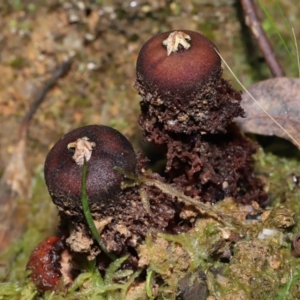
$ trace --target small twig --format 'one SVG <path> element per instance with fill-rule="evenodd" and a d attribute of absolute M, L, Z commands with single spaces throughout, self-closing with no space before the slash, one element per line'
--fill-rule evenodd
<path fill-rule="evenodd" d="M 50 79 L 45 83 L 43 87 L 38 93 L 31 105 L 28 111 L 22 120 L 20 126 L 20 136 L 22 136 L 27 131 L 29 123 L 40 105 L 43 101 L 49 91 L 54 87 L 57 82 L 58 79 L 65 76 L 69 71 L 71 67 L 72 61 L 71 59 L 66 59 L 68 60 L 63 61 L 54 71 Z"/>
<path fill-rule="evenodd" d="M 254 6 L 253 0 L 241 0 L 241 4 L 245 15 L 245 22 L 252 32 L 258 44 L 260 49 L 262 52 L 266 62 L 271 72 L 274 77 L 281 77 L 285 75 L 283 70 L 279 62 L 276 57 L 269 40 L 264 31 L 261 25 Z"/>
<path fill-rule="evenodd" d="M 18 205 L 17 200 L 16 202 L 17 197 L 24 199 L 28 198 L 30 187 L 30 183 L 28 173 L 25 162 L 26 154 L 26 139 L 30 121 L 50 90 L 56 83 L 58 79 L 66 75 L 70 69 L 71 64 L 71 60 L 66 60 L 55 69 L 52 76 L 45 84 L 31 104 L 29 109 L 20 124 L 19 129 L 19 140 L 11 157 L 0 179 L 0 203 L 1 207 L 0 216 L 0 252 L 4 251 L 20 234 L 23 230 L 26 219 L 24 211 L 26 211 L 27 203 L 24 205 Z M 21 220 L 21 216 L 25 216 Z"/>
<path fill-rule="evenodd" d="M 198 200 L 192 198 L 175 189 L 169 185 L 154 179 L 146 177 L 140 176 L 139 181 L 143 184 L 149 186 L 154 186 L 166 194 L 176 198 L 178 202 L 182 202 L 187 205 L 191 205 L 197 209 L 201 214 L 206 215 L 216 220 L 220 223 L 231 228 L 235 228 L 235 226 L 239 226 L 239 228 L 244 228 L 248 227 L 233 216 L 221 212 L 211 205 L 202 202 Z"/>
<path fill-rule="evenodd" d="M 158 180 L 151 177 L 151 171 L 147 174 L 137 176 L 133 174 L 126 173 L 123 169 L 116 167 L 113 168 L 132 182 L 130 182 L 129 186 L 132 186 L 136 185 L 140 187 L 140 190 L 144 186 L 153 186 L 157 188 L 162 192 L 175 198 L 178 202 L 182 202 L 187 205 L 191 205 L 197 209 L 201 214 L 206 215 L 231 228 L 237 226 L 244 228 L 248 227 L 233 216 L 221 212 L 211 205 L 201 202 L 200 199 L 196 199 L 192 198 L 177 190 L 170 185 L 162 182 Z M 123 187 L 127 187 L 126 182 Z"/>

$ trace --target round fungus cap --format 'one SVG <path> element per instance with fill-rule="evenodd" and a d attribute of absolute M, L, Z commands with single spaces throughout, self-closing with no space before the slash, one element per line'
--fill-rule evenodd
<path fill-rule="evenodd" d="M 118 167 L 128 173 L 135 173 L 136 163 L 136 156 L 131 144 L 123 135 L 113 128 L 101 125 L 90 125 L 73 130 L 68 133 L 53 146 L 46 158 L 45 165 L 45 181 L 54 203 L 67 214 L 81 213 L 81 188 L 82 168 L 85 158 L 88 170 L 86 184 L 88 198 L 92 209 L 99 205 L 108 204 L 116 200 L 121 190 L 121 183 L 124 177 L 113 167 Z"/>
<path fill-rule="evenodd" d="M 140 51 L 137 61 L 137 78 L 145 86 L 146 90 L 152 93 L 165 94 L 169 93 L 184 94 L 193 92 L 198 86 L 203 84 L 212 76 L 218 76 L 221 71 L 221 61 L 219 56 L 215 50 L 216 46 L 206 37 L 199 33 L 187 30 L 178 30 L 176 31 L 171 31 L 159 34 L 153 37 L 146 42 Z"/>

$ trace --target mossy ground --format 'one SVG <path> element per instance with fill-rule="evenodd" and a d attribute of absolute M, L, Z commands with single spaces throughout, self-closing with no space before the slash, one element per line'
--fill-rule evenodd
<path fill-rule="evenodd" d="M 16 145 L 19 121 L 32 100 L 37 90 L 50 75 L 56 64 L 68 55 L 75 55 L 71 73 L 53 89 L 36 115 L 31 125 L 28 141 L 26 161 L 31 178 L 32 195 L 29 200 L 17 200 L 26 205 L 26 221 L 21 238 L 14 242 L 8 252 L 0 254 L 0 277 L 0 299 L 40 299 L 36 289 L 26 278 L 25 265 L 34 246 L 54 232 L 57 224 L 56 209 L 47 193 L 42 174 L 43 163 L 48 150 L 62 135 L 70 130 L 83 125 L 99 123 L 112 126 L 127 136 L 134 144 L 136 149 L 143 147 L 137 122 L 139 111 L 139 97 L 133 86 L 135 78 L 135 61 L 140 47 L 151 36 L 160 31 L 182 28 L 200 31 L 213 40 L 228 63 L 240 79 L 247 85 L 270 76 L 258 50 L 245 27 L 240 23 L 241 15 L 233 1 L 187 1 L 183 7 L 180 1 L 135 1 L 135 6 L 129 1 L 116 1 L 112 4 L 107 1 L 83 1 L 90 10 L 88 14 L 76 6 L 74 1 L 3 1 L 1 5 L 1 37 L 2 43 L 0 62 L 1 74 L 0 111 L 1 128 L 0 175 Z M 295 226 L 281 229 L 281 218 L 275 225 L 271 222 L 252 224 L 249 230 L 229 222 L 225 228 L 220 222 L 210 218 L 203 218 L 198 221 L 194 231 L 176 236 L 162 235 L 149 236 L 140 250 L 140 255 L 147 255 L 147 269 L 152 271 L 153 295 L 157 294 L 158 299 L 175 299 L 178 279 L 188 272 L 200 269 L 205 272 L 211 299 L 300 299 L 300 286 L 298 259 L 291 256 L 291 240 L 300 231 L 299 208 L 300 187 L 293 183 L 293 175 L 299 175 L 298 159 L 286 158 L 261 151 L 256 156 L 257 172 L 265 179 L 271 199 L 269 210 L 280 216 L 290 217 L 294 213 Z M 105 277 L 100 277 L 89 264 L 67 293 L 46 293 L 42 299 L 116 299 L 123 295 L 127 299 L 147 299 L 145 282 L 132 283 L 138 274 L 118 274 L 119 261 L 111 266 Z M 219 262 L 214 254 L 227 228 L 243 236 L 233 249 L 233 258 L 228 262 Z M 272 30 L 266 18 L 263 23 L 276 48 L 283 66 L 289 76 L 297 76 L 297 71 Z M 292 1 L 280 1 L 284 12 L 290 22 L 296 24 L 300 14 L 299 7 Z M 217 208 L 237 216 L 241 209 L 230 202 L 218 203 Z M 275 236 L 262 240 L 257 238 L 263 227 L 277 229 Z M 281 19 L 274 1 L 266 1 L 265 5 L 275 20 Z M 279 29 L 292 49 L 293 43 L 284 24 L 278 23 Z M 115 284 L 114 277 L 125 277 L 123 285 Z M 75 15 L 78 19 L 75 23 L 69 23 L 70 18 Z M 89 40 L 88 34 L 94 35 L 95 39 Z M 225 70 L 225 77 L 230 78 L 229 73 Z"/>
<path fill-rule="evenodd" d="M 156 234 L 150 235 L 139 249 L 139 257 L 142 262 L 143 268 L 153 272 L 152 285 L 154 289 L 153 293 L 160 299 L 175 299 L 177 291 L 178 280 L 187 274 L 201 270 L 205 273 L 210 295 L 216 297 L 212 299 L 257 299 L 288 299 L 298 299 L 300 295 L 299 283 L 300 275 L 297 258 L 292 255 L 291 241 L 299 231 L 299 217 L 294 212 L 300 211 L 299 202 L 300 187 L 293 182 L 293 176 L 300 175 L 298 168 L 298 160 L 279 157 L 270 153 L 266 154 L 261 149 L 256 156 L 258 166 L 257 170 L 265 179 L 268 184 L 269 194 L 273 204 L 264 212 L 266 216 L 261 221 L 235 222 L 234 220 L 244 220 L 247 213 L 244 206 L 238 205 L 228 199 L 215 205 L 215 209 L 224 214 L 223 220 L 219 221 L 209 217 L 203 217 L 197 221 L 193 230 L 187 233 L 176 235 Z M 118 271 L 122 261 L 121 259 L 111 264 L 105 276 L 101 277 L 92 264 L 86 263 L 85 270 L 77 279 L 69 291 L 56 294 L 47 292 L 42 299 L 115 299 L 121 295 L 125 299 L 147 299 L 146 289 L 144 281 L 133 282 L 140 272 L 128 274 Z M 32 245 L 36 245 L 41 238 L 50 234 L 49 229 L 55 224 L 41 224 L 41 229 L 34 225 L 42 212 L 37 212 L 30 217 L 29 225 L 22 238 L 11 249 L 6 258 L 13 257 L 13 262 L 10 267 L 10 272 L 4 283 L 0 284 L 0 299 L 37 299 L 38 294 L 35 288 L 25 277 L 24 269 L 30 253 Z M 230 260 L 222 262 L 218 255 L 234 243 L 233 255 Z M 257 238 L 264 228 L 275 230 L 273 235 L 264 239 Z M 227 235 L 233 232 L 240 237 L 234 242 Z M 116 283 L 114 279 L 125 277 L 122 282 Z M 294 219 L 296 224 L 291 226 Z M 226 227 L 222 222 L 226 220 Z"/>

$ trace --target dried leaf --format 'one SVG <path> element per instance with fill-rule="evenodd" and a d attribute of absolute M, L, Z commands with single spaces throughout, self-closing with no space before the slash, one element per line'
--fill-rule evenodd
<path fill-rule="evenodd" d="M 280 77 L 259 82 L 249 87 L 248 90 L 257 101 L 296 141 L 293 140 L 266 114 L 263 111 L 246 92 L 242 97 L 242 105 L 246 113 L 246 118 L 237 118 L 236 120 L 243 131 L 264 135 L 274 135 L 288 140 L 295 144 L 299 148 L 300 148 L 299 144 L 295 141 L 300 142 L 300 78 L 292 78 Z"/>

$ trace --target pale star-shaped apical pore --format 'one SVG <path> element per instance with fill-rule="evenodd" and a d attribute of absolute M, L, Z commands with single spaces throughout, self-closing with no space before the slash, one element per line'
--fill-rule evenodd
<path fill-rule="evenodd" d="M 184 49 L 188 50 L 191 46 L 188 41 L 191 41 L 191 37 L 187 34 L 181 31 L 175 31 L 171 33 L 170 33 L 168 37 L 168 38 L 163 41 L 163 45 L 167 47 L 167 53 L 168 57 L 172 52 L 177 52 L 179 49 L 179 44 L 181 44 Z"/>
<path fill-rule="evenodd" d="M 67 147 L 68 149 L 73 148 L 75 149 L 74 155 L 72 157 L 76 164 L 82 166 L 84 163 L 84 157 L 87 162 L 91 157 L 93 148 L 97 145 L 93 142 L 90 142 L 88 137 L 84 137 L 77 139 L 75 142 L 69 143 Z"/>

